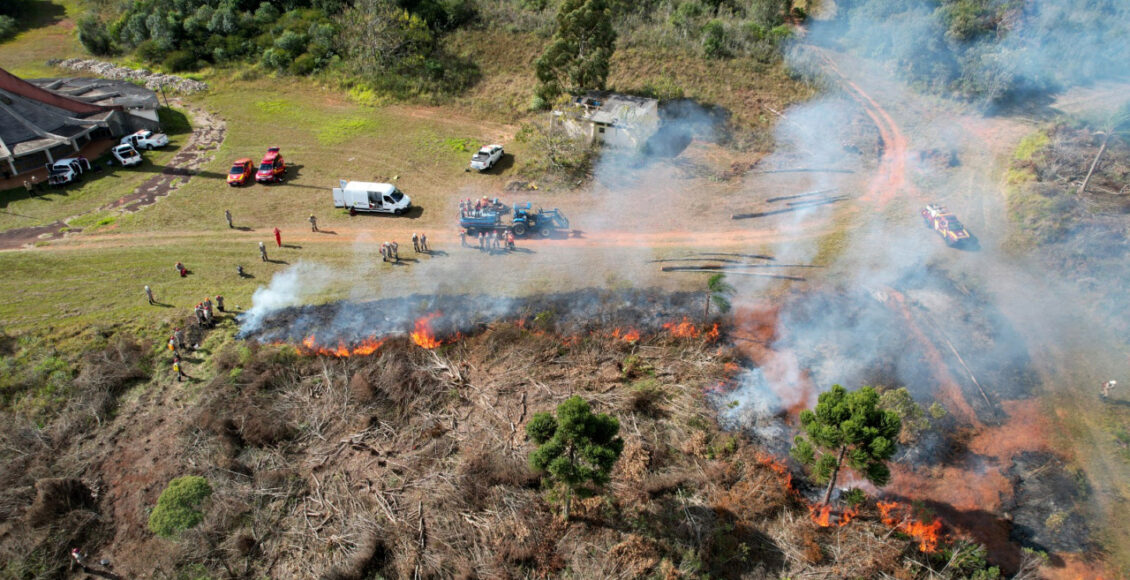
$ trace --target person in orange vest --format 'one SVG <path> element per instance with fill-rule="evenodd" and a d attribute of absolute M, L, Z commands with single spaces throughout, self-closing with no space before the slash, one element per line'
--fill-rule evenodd
<path fill-rule="evenodd" d="M 177 378 L 178 382 L 182 382 L 187 375 L 183 371 L 179 359 L 175 359 L 172 364 L 173 371 L 177 374 Z"/>

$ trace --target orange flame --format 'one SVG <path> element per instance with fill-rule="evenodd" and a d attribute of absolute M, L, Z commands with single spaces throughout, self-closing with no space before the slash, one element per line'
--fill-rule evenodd
<path fill-rule="evenodd" d="M 930 553 L 936 552 L 940 540 L 939 535 L 942 525 L 942 521 L 937 519 L 928 524 L 910 517 L 909 512 L 909 507 L 895 502 L 876 502 L 883 523 L 911 536 L 918 541 L 920 551 Z"/>
<path fill-rule="evenodd" d="M 415 321 L 415 330 L 410 335 L 413 341 L 422 348 L 429 349 L 434 349 L 441 345 L 441 341 L 437 340 L 431 327 L 431 321 L 441 313 L 435 312 Z"/>
<path fill-rule="evenodd" d="M 785 487 L 792 489 L 792 475 L 785 464 L 780 461 L 775 457 L 766 453 L 759 451 L 755 451 L 755 458 L 759 463 L 777 474 Z"/>
<path fill-rule="evenodd" d="M 838 527 L 842 527 L 846 525 L 858 515 L 858 509 L 854 508 L 850 508 L 841 512 L 833 512 L 830 505 L 817 504 L 809 507 L 810 515 L 815 523 L 821 527 L 830 527 L 834 525 Z"/>
<path fill-rule="evenodd" d="M 635 343 L 640 339 L 641 335 L 640 331 L 636 329 L 630 329 L 623 331 L 619 328 L 615 328 L 610 334 L 611 338 L 616 338 L 629 343 Z"/>
<path fill-rule="evenodd" d="M 816 524 L 822 527 L 831 527 L 831 506 L 828 505 L 809 506 L 810 515 Z"/>
<path fill-rule="evenodd" d="M 372 336 L 351 347 L 346 345 L 344 341 L 339 341 L 337 345 L 333 347 L 318 345 L 314 334 L 302 339 L 299 351 L 304 355 L 310 356 L 321 355 L 332 356 L 343 358 L 352 356 L 372 354 L 382 346 L 385 340 L 379 340 Z"/>
<path fill-rule="evenodd" d="M 705 333 L 705 337 L 712 341 L 718 339 L 720 335 L 719 328 L 716 322 L 711 329 Z"/>
<path fill-rule="evenodd" d="M 698 337 L 700 333 L 697 327 L 690 321 L 688 317 L 684 317 L 682 321 L 678 323 L 664 323 L 663 327 L 669 331 L 673 337 L 680 338 L 693 338 Z"/>

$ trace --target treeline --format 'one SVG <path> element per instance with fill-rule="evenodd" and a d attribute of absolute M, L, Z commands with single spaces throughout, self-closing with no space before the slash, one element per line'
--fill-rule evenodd
<path fill-rule="evenodd" d="M 126 3 L 88 0 L 89 11 L 77 21 L 79 40 L 95 55 L 128 54 L 172 72 L 196 70 L 206 66 L 254 62 L 266 70 L 302 75 L 323 70 L 338 71 L 373 88 L 412 93 L 457 91 L 476 80 L 475 56 L 462 57 L 445 52 L 443 36 L 466 26 L 546 37 L 553 35 L 563 0 L 288 0 L 269 2 L 258 0 L 138 0 Z M 624 47 L 648 50 L 680 49 L 714 59 L 750 57 L 766 63 L 779 59 L 781 42 L 791 34 L 786 22 L 805 18 L 803 10 L 793 8 L 789 0 L 609 0 L 599 3 L 599 17 L 610 21 Z"/>
<path fill-rule="evenodd" d="M 838 41 L 877 59 L 892 60 L 902 74 L 923 88 L 989 104 L 1001 104 L 1030 95 L 1048 92 L 1067 86 L 1127 74 L 1125 63 L 1130 61 L 1130 4 L 1122 0 L 1058 0 L 1054 2 L 1015 2 L 1008 0 L 839 0 L 836 20 L 813 28 L 819 38 Z"/>
<path fill-rule="evenodd" d="M 381 73 L 403 71 L 404 60 L 434 72 L 435 35 L 466 22 L 473 13 L 467 0 L 288 0 L 267 2 L 258 0 L 138 0 L 127 4 L 120 12 L 107 14 L 106 7 L 96 3 L 78 22 L 78 37 L 86 49 L 97 55 L 131 53 L 145 62 L 156 64 L 171 72 L 192 71 L 206 66 L 254 62 L 269 70 L 301 75 L 332 67 L 356 65 L 360 71 L 373 72 L 369 56 L 379 56 Z M 378 37 L 380 54 L 364 51 Z M 356 58 L 350 63 L 343 62 L 349 55 Z"/>

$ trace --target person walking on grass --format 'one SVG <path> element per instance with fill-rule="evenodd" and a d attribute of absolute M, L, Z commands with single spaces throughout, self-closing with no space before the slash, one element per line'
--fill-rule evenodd
<path fill-rule="evenodd" d="M 420 243 L 421 251 L 426 253 L 430 252 L 427 242 L 427 237 L 425 232 L 420 235 Z"/>
<path fill-rule="evenodd" d="M 268 260 L 267 252 L 265 246 L 264 242 L 259 242 L 259 251 L 261 258 L 262 262 L 267 262 Z"/>
<path fill-rule="evenodd" d="M 230 210 L 225 209 L 224 215 L 230 230 L 231 229 L 234 228 L 233 223 L 233 219 Z"/>
<path fill-rule="evenodd" d="M 460 233 L 461 247 L 467 247 L 468 245 L 466 241 L 466 236 L 467 234 L 466 229 L 460 229 Z"/>
<path fill-rule="evenodd" d="M 216 307 L 219 312 L 225 312 L 224 299 L 222 295 L 216 295 Z"/>
<path fill-rule="evenodd" d="M 148 300 L 148 304 L 152 305 L 156 304 L 153 293 L 149 285 L 145 285 L 144 290 Z"/>
<path fill-rule="evenodd" d="M 281 233 L 280 231 L 276 226 L 273 231 L 276 241 L 277 247 L 281 247 Z"/>
<path fill-rule="evenodd" d="M 1103 384 L 1101 392 L 1101 398 L 1105 400 L 1109 398 L 1117 384 L 1117 380 L 1109 380 Z"/>
<path fill-rule="evenodd" d="M 182 382 L 187 376 L 183 371 L 181 364 L 178 360 L 174 360 L 172 364 L 173 372 L 177 374 L 177 378 L 178 382 Z"/>
<path fill-rule="evenodd" d="M 317 221 L 315 215 L 311 214 L 308 219 L 311 226 L 311 231 L 316 233 L 320 230 L 318 230 Z"/>
<path fill-rule="evenodd" d="M 419 253 L 421 250 L 420 245 L 419 238 L 416 232 L 412 232 L 411 239 L 415 253 Z"/>

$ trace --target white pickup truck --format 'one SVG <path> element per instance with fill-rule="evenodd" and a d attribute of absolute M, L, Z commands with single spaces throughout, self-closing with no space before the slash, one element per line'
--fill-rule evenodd
<path fill-rule="evenodd" d="M 111 148 L 111 155 L 121 166 L 132 166 L 140 164 L 143 159 L 140 153 L 130 144 L 121 144 Z"/>
<path fill-rule="evenodd" d="M 168 145 L 169 139 L 167 135 L 163 133 L 157 133 L 147 130 L 141 130 L 124 137 L 119 141 L 123 144 L 129 144 L 139 150 L 159 148 Z"/>
<path fill-rule="evenodd" d="M 410 198 L 391 184 L 385 183 L 361 182 L 351 182 L 344 180 L 340 180 L 340 187 L 333 189 L 334 207 L 347 208 L 351 216 L 361 212 L 402 214 L 408 211 L 411 206 Z"/>
<path fill-rule="evenodd" d="M 502 157 L 504 153 L 503 145 L 493 144 L 483 147 L 473 155 L 470 165 L 471 168 L 481 172 L 492 168 Z"/>
<path fill-rule="evenodd" d="M 51 185 L 62 185 L 74 182 L 79 180 L 83 173 L 91 170 L 91 165 L 85 157 L 76 157 L 56 160 L 55 162 L 46 165 L 48 172 L 48 183 Z"/>

